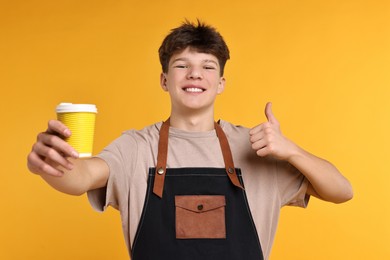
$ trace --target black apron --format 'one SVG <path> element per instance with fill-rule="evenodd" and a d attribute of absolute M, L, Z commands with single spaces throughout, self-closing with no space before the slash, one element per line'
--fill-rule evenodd
<path fill-rule="evenodd" d="M 141 218 L 133 244 L 131 258 L 132 260 L 187 259 L 217 260 L 221 259 L 232 260 L 262 260 L 263 256 L 259 238 L 250 211 L 244 188 L 240 169 L 234 168 L 231 152 L 227 139 L 221 127 L 215 122 L 215 128 L 221 147 L 226 168 L 172 168 L 166 169 L 166 164 L 168 148 L 169 119 L 161 126 L 158 151 L 157 166 L 149 170 L 147 193 Z"/>

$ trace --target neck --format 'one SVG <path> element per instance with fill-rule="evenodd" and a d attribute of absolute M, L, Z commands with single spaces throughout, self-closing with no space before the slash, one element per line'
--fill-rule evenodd
<path fill-rule="evenodd" d="M 172 111 L 170 118 L 170 125 L 173 127 L 183 130 L 191 132 L 198 132 L 209 131 L 214 129 L 214 114 L 212 110 L 210 113 L 199 113 L 187 114 L 189 113 L 184 114 Z"/>

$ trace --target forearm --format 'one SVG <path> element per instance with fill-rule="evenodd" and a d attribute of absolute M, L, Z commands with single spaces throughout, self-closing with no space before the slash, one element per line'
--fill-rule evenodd
<path fill-rule="evenodd" d="M 81 195 L 88 191 L 88 190 L 104 186 L 105 184 L 105 178 L 99 180 L 95 178 L 103 169 L 105 165 L 101 165 L 94 163 L 102 160 L 97 158 L 89 159 L 75 159 L 67 158 L 73 163 L 73 169 L 71 170 L 64 169 L 62 166 L 58 168 L 65 173 L 61 176 L 53 176 L 46 174 L 39 175 L 51 186 L 55 189 L 61 192 L 72 195 Z"/>
<path fill-rule="evenodd" d="M 307 178 L 310 183 L 308 191 L 309 194 L 316 196 L 324 200 L 336 203 L 341 203 L 350 200 L 353 196 L 353 191 L 350 183 L 338 170 L 334 165 L 327 161 L 307 152 L 301 148 L 297 147 L 294 155 L 290 157 L 288 161 L 302 173 Z"/>

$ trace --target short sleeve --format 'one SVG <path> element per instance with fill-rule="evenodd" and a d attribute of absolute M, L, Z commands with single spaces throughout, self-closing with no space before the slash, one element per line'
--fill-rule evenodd
<path fill-rule="evenodd" d="M 128 205 L 129 183 L 129 175 L 132 171 L 136 162 L 137 146 L 133 137 L 127 134 L 124 134 L 115 140 L 96 156 L 104 160 L 107 164 L 109 168 L 109 178 L 106 187 L 89 191 L 87 193 L 90 204 L 96 210 L 101 212 L 106 210 L 107 206 L 111 206 L 118 210 L 122 207 Z"/>
<path fill-rule="evenodd" d="M 308 204 L 310 197 L 306 192 L 307 192 L 308 185 L 309 183 L 306 177 L 297 169 L 289 163 L 282 161 L 277 161 L 277 180 L 279 192 L 281 200 L 281 206 L 296 206 L 305 208 Z"/>

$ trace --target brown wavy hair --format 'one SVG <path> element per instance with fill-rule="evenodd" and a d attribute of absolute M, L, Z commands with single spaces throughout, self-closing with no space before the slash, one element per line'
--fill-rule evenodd
<path fill-rule="evenodd" d="M 170 60 L 173 55 L 182 51 L 188 47 L 198 52 L 203 53 L 212 54 L 218 59 L 221 70 L 219 75 L 223 76 L 226 61 L 230 58 L 228 46 L 226 44 L 223 38 L 217 30 L 211 26 L 207 25 L 199 20 L 197 20 L 197 23 L 192 23 L 186 20 L 182 25 L 176 28 L 172 29 L 170 33 L 164 39 L 159 49 L 159 57 L 163 72 L 167 74 Z"/>

